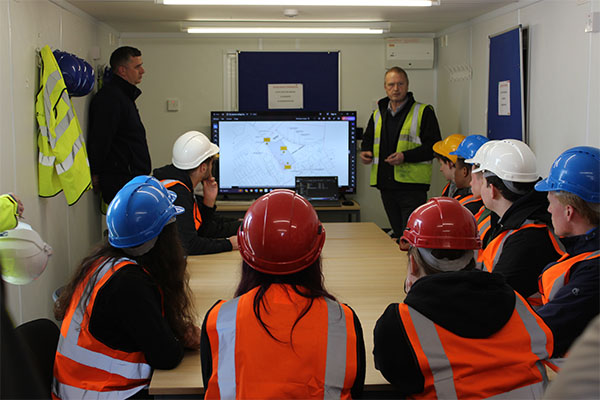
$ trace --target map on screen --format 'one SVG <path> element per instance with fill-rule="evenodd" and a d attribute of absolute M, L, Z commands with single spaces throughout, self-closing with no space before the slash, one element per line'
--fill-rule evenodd
<path fill-rule="evenodd" d="M 242 124 L 232 121 L 220 122 L 219 141 L 221 152 L 230 155 L 225 159 L 220 160 L 220 179 L 219 184 L 223 187 L 238 186 L 241 181 L 250 186 L 258 186 L 287 187 L 295 185 L 295 177 L 299 175 L 316 176 L 337 176 L 343 184 L 348 185 L 348 169 L 347 165 L 348 147 L 340 146 L 339 137 L 347 137 L 348 127 L 346 121 L 281 121 L 277 122 L 267 121 L 256 121 Z"/>

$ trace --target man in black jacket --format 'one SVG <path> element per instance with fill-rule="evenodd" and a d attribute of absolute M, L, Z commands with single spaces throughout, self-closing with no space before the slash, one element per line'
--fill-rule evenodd
<path fill-rule="evenodd" d="M 111 54 L 110 63 L 113 74 L 112 79 L 101 88 L 90 103 L 88 139 L 88 151 L 94 189 L 101 191 L 104 202 L 108 205 L 120 189 L 135 176 L 151 174 L 151 161 L 146 138 L 146 134 L 135 101 L 142 91 L 136 86 L 141 82 L 144 71 L 140 49 L 126 46 L 117 49 Z"/>
<path fill-rule="evenodd" d="M 218 185 L 212 174 L 213 159 L 219 153 L 219 148 L 208 139 L 202 132 L 191 131 L 184 134 L 177 139 L 173 147 L 172 164 L 154 170 L 152 174 L 171 190 L 178 194 L 175 204 L 184 208 L 185 212 L 177 217 L 177 224 L 181 242 L 189 255 L 209 254 L 229 251 L 237 249 L 237 230 L 240 224 L 238 220 L 224 218 L 216 213 L 215 203 L 218 192 Z M 203 196 L 196 196 L 193 189 L 202 184 Z"/>
<path fill-rule="evenodd" d="M 415 102 L 412 92 L 408 91 L 408 76 L 402 68 L 394 67 L 385 72 L 384 87 L 388 97 L 378 100 L 378 108 L 371 117 L 364 134 L 360 156 L 363 164 L 371 164 L 371 172 L 370 185 L 378 188 L 395 237 L 399 237 L 403 231 L 409 216 L 415 208 L 425 203 L 430 184 L 433 153 L 432 148 L 433 144 L 442 138 L 435 113 L 432 106 Z"/>

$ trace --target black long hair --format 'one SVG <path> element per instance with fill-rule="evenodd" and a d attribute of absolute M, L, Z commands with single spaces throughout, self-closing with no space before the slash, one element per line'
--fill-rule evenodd
<path fill-rule="evenodd" d="M 322 272 L 321 257 L 308 267 L 298 272 L 285 275 L 276 275 L 263 273 L 254 269 L 244 261 L 242 263 L 242 270 L 241 279 L 235 293 L 235 297 L 240 296 L 258 287 L 258 290 L 254 299 L 253 305 L 254 313 L 259 322 L 268 334 L 276 341 L 283 342 L 272 334 L 268 327 L 261 317 L 261 308 L 267 310 L 265 302 L 264 296 L 272 284 L 286 284 L 291 286 L 293 291 L 300 296 L 310 300 L 297 317 L 290 332 L 290 344 L 292 341 L 293 330 L 301 319 L 310 311 L 315 299 L 323 297 L 336 301 L 336 298 L 325 289 L 324 284 L 324 278 Z"/>
<path fill-rule="evenodd" d="M 120 249 L 112 247 L 106 240 L 94 249 L 90 255 L 84 258 L 70 281 L 62 292 L 54 308 L 54 313 L 57 320 L 63 320 L 71 302 L 74 292 L 79 284 L 85 279 L 101 258 L 117 258 L 126 257 L 134 260 L 148 272 L 156 284 L 162 291 L 165 316 L 176 337 L 182 341 L 190 324 L 194 322 L 194 313 L 188 274 L 186 270 L 186 262 L 175 222 L 165 226 L 160 234 L 153 248 L 147 253 L 140 256 L 130 256 Z"/>

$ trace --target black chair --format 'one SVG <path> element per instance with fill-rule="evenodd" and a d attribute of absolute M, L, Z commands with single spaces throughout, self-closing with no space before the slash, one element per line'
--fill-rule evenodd
<path fill-rule="evenodd" d="M 30 352 L 30 359 L 31 363 L 37 370 L 45 389 L 50 393 L 53 379 L 53 367 L 60 331 L 56 324 L 48 319 L 42 318 L 19 325 L 15 330 L 15 334 L 22 339 L 22 341 L 28 348 Z"/>

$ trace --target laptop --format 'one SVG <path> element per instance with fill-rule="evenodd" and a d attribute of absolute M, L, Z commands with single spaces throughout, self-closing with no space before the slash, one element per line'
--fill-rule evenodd
<path fill-rule="evenodd" d="M 336 207 L 341 206 L 340 196 L 339 198 L 338 177 L 336 176 L 296 176 L 295 181 L 295 188 L 296 192 L 308 200 L 314 207 Z"/>

